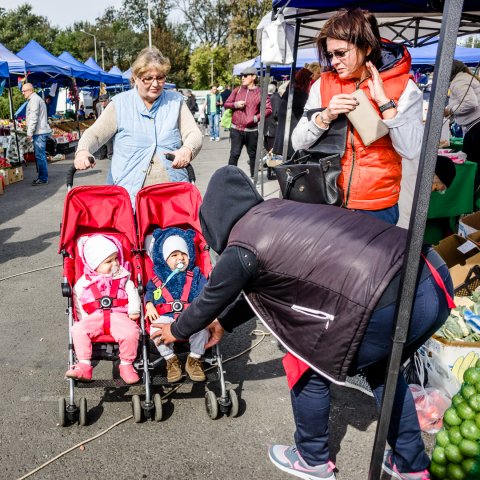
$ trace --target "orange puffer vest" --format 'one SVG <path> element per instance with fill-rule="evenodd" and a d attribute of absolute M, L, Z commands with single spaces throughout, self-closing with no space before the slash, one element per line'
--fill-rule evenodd
<path fill-rule="evenodd" d="M 394 149 L 388 134 L 367 147 L 363 144 L 358 134 L 349 122 L 345 153 L 342 159 L 342 172 L 338 179 L 338 185 L 344 190 L 344 206 L 351 209 L 376 210 L 392 207 L 398 202 L 402 172 L 401 157 Z M 390 69 L 380 72 L 385 92 L 387 97 L 397 102 L 406 87 L 408 80 L 412 78 L 409 74 L 411 62 L 410 54 L 405 48 L 401 59 L 394 64 Z M 353 80 L 341 80 L 334 72 L 326 72 L 321 75 L 320 90 L 322 107 L 326 108 L 334 95 L 342 93 L 351 94 L 357 89 L 357 83 Z M 372 100 L 366 80 L 358 86 L 363 90 L 380 116 L 381 114 L 376 103 Z"/>

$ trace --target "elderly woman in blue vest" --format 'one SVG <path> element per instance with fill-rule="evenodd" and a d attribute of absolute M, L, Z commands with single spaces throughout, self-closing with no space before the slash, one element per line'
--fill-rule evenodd
<path fill-rule="evenodd" d="M 126 187 L 134 204 L 135 195 L 143 186 L 172 181 L 188 181 L 188 176 L 185 169 L 193 158 L 197 155 L 202 145 L 202 135 L 181 94 L 164 89 L 166 77 L 170 69 L 170 62 L 156 47 L 143 49 L 132 66 L 132 81 L 134 88 L 115 96 L 95 123 L 84 133 L 79 142 L 74 162 L 76 169 L 83 170 L 94 166 L 90 162 L 93 153 L 113 137 L 113 156 L 107 183 Z M 172 161 L 166 160 L 165 153 L 172 153 L 176 158 Z"/>

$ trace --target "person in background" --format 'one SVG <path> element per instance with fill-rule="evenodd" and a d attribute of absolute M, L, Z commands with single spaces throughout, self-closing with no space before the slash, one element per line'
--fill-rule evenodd
<path fill-rule="evenodd" d="M 32 182 L 32 186 L 40 186 L 48 184 L 48 172 L 46 150 L 46 145 L 47 139 L 52 131 L 48 123 L 47 111 L 47 107 L 44 100 L 35 92 L 32 83 L 25 83 L 22 87 L 22 93 L 27 101 L 26 115 L 27 133 L 27 138 L 33 141 L 34 150 L 38 172 L 38 177 Z"/>
<path fill-rule="evenodd" d="M 128 191 L 133 205 L 137 193 L 143 186 L 166 182 L 181 181 L 188 181 L 188 175 L 185 168 L 202 148 L 202 135 L 181 94 L 164 88 L 166 77 L 170 69 L 170 61 L 155 47 L 147 47 L 141 51 L 132 66 L 132 81 L 134 88 L 116 95 L 97 120 L 81 137 L 75 156 L 74 164 L 77 169 L 82 170 L 93 167 L 96 163 L 90 164 L 91 154 L 113 137 L 114 141 L 114 150 L 107 183 L 122 186 Z M 174 161 L 167 160 L 165 153 L 174 155 Z"/>
<path fill-rule="evenodd" d="M 291 134 L 302 117 L 304 112 L 304 108 L 309 95 L 310 81 L 312 74 L 310 70 L 306 68 L 302 68 L 295 73 L 294 81 L 292 107 L 291 113 L 292 113 L 291 119 L 288 148 L 287 153 L 287 158 L 291 157 L 294 152 L 291 140 Z M 278 126 L 277 133 L 273 147 L 273 152 L 280 155 L 283 153 L 284 135 L 285 134 L 289 89 L 287 89 L 281 97 L 281 101 L 278 112 Z"/>
<path fill-rule="evenodd" d="M 319 63 L 320 62 L 312 62 L 310 63 L 305 65 L 305 69 L 306 67 L 312 74 L 310 81 L 310 82 L 309 91 L 311 87 L 319 78 L 320 78 L 322 69 Z"/>
<path fill-rule="evenodd" d="M 206 95 L 206 103 L 207 115 L 210 128 L 210 141 L 220 141 L 219 125 L 223 102 L 222 103 L 222 98 L 215 85 L 212 85 L 210 93 Z"/>
<path fill-rule="evenodd" d="M 186 103 L 192 115 L 194 116 L 196 112 L 198 112 L 199 109 L 197 104 L 195 95 L 192 92 L 192 90 L 187 90 L 187 95 L 186 93 L 187 98 Z"/>
<path fill-rule="evenodd" d="M 250 175 L 253 180 L 254 176 L 255 161 L 258 138 L 258 124 L 260 117 L 261 90 L 257 85 L 257 70 L 253 67 L 249 67 L 244 70 L 241 75 L 241 86 L 235 89 L 224 104 L 225 108 L 229 108 L 233 110 L 232 121 L 232 126 L 230 130 L 231 148 L 229 160 L 229 165 L 237 165 L 243 147 L 245 144 L 249 158 Z M 265 112 L 265 118 L 268 118 L 272 112 L 270 101 L 267 97 Z"/>
<path fill-rule="evenodd" d="M 223 86 L 219 86 L 218 88 L 222 99 L 222 106 L 231 94 L 231 91 L 228 87 L 228 85 L 225 89 Z"/>
<path fill-rule="evenodd" d="M 98 101 L 95 107 L 97 118 L 100 116 L 110 102 L 110 97 L 108 93 L 103 94 L 99 95 Z M 100 158 L 104 158 L 104 154 L 106 153 L 106 157 L 111 160 L 113 156 L 113 138 L 110 138 L 105 144 L 103 148 L 107 151 L 105 152 L 102 148 L 97 152 L 95 152 L 95 157 L 99 156 Z"/>
<path fill-rule="evenodd" d="M 83 104 L 81 104 L 78 109 L 77 114 L 79 120 L 84 120 L 85 118 L 85 109 Z"/>
<path fill-rule="evenodd" d="M 311 88 L 304 115 L 291 135 L 294 150 L 303 149 L 307 150 L 319 141 L 319 149 L 322 137 L 338 117 L 354 110 L 358 105 L 354 93 L 358 88 L 363 91 L 378 115 L 389 129 L 389 133 L 368 146 L 364 145 L 360 136 L 349 122 L 347 132 L 339 147 L 345 150 L 341 160 L 342 171 L 336 183 L 344 195 L 343 206 L 371 215 L 393 224 L 397 223 L 399 216 L 398 203 L 402 173 L 402 158 L 412 162 L 419 157 L 424 132 L 422 121 L 422 94 L 410 76 L 411 58 L 406 47 L 381 39 L 376 18 L 367 11 L 357 8 L 351 10 L 341 9 L 326 21 L 316 40 L 321 63 L 330 65 L 334 70 L 323 73 Z"/>
<path fill-rule="evenodd" d="M 267 153 L 272 151 L 274 142 L 276 137 L 279 118 L 278 118 L 280 107 L 282 101 L 280 96 L 276 90 L 276 86 L 271 83 L 268 86 L 268 97 L 270 101 L 272 112 L 270 116 L 265 120 L 264 135 L 264 143 Z"/>
<path fill-rule="evenodd" d="M 475 190 L 480 184 L 480 84 L 480 80 L 472 74 L 467 66 L 462 61 L 454 60 L 452 67 L 450 81 L 450 95 L 448 104 L 445 110 L 445 116 L 453 116 L 456 123 L 462 127 L 464 137 L 462 150 L 467 156 L 467 160 L 474 162 L 478 165 L 475 181 Z"/>

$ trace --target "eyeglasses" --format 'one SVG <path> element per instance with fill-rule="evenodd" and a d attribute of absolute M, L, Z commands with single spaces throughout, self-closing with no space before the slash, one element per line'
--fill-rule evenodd
<path fill-rule="evenodd" d="M 24 89 L 26 90 L 22 90 L 22 94 L 28 93 L 29 92 L 34 90 L 32 89 Z"/>
<path fill-rule="evenodd" d="M 352 48 L 344 50 L 335 50 L 332 52 L 325 52 L 325 56 L 330 62 L 333 58 L 334 57 L 338 59 L 343 59 L 346 55 L 349 52 L 355 48 L 356 47 L 352 47 Z"/>
<path fill-rule="evenodd" d="M 141 78 L 142 83 L 147 86 L 151 85 L 155 81 L 159 84 L 164 82 L 166 80 L 166 76 L 164 75 L 159 76 L 154 77 L 150 76 Z"/>

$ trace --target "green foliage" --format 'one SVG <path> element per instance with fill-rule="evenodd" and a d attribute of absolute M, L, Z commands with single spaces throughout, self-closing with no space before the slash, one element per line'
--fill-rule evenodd
<path fill-rule="evenodd" d="M 189 73 L 191 74 L 194 89 L 208 89 L 212 82 L 212 59 L 213 61 L 213 83 L 217 85 L 222 84 L 229 84 L 231 80 L 231 72 L 233 66 L 231 62 L 229 50 L 225 47 L 216 47 L 212 48 L 207 45 L 202 45 L 194 50 L 191 56 L 190 61 Z"/>
<path fill-rule="evenodd" d="M 0 98 L 0 118 L 5 119 L 10 118 L 9 95 L 8 90 L 6 87 L 4 91 Z M 19 89 L 15 87 L 12 88 L 13 104 L 13 111 L 15 112 L 18 108 L 25 100 Z"/>

